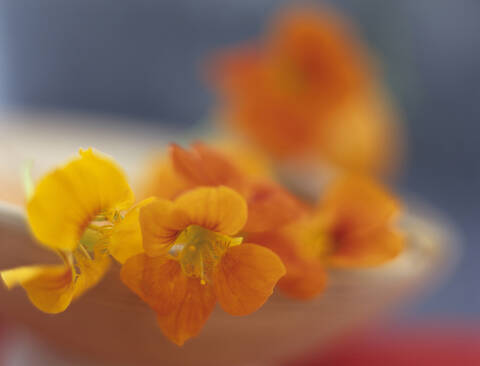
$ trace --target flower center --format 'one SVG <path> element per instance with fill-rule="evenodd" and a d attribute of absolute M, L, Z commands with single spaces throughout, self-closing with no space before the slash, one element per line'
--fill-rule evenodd
<path fill-rule="evenodd" d="M 176 240 L 174 245 L 171 250 L 172 254 L 176 256 L 180 263 L 183 273 L 188 276 L 199 278 L 202 284 L 206 284 L 211 278 L 212 273 L 215 266 L 229 247 L 241 244 L 243 239 L 240 237 L 232 237 L 209 230 L 197 225 L 190 225 L 180 233 Z"/>
<path fill-rule="evenodd" d="M 332 234 L 328 228 L 328 219 L 320 215 L 319 216 L 308 219 L 298 224 L 297 229 L 299 229 L 298 233 L 297 233 L 299 241 L 302 245 L 301 247 L 304 255 L 308 258 L 316 258 L 322 260 L 334 251 L 336 242 Z"/>
<path fill-rule="evenodd" d="M 99 214 L 94 217 L 89 222 L 84 229 L 80 239 L 79 244 L 85 248 L 89 252 L 93 252 L 95 246 L 100 245 L 107 245 L 108 235 L 115 224 L 122 220 L 123 218 L 122 214 L 118 211 L 114 211 L 108 214 Z"/>

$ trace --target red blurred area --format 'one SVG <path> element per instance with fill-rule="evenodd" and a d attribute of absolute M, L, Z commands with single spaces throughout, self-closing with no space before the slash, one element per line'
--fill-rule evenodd
<path fill-rule="evenodd" d="M 0 317 L 0 366 L 5 366 L 1 363 L 3 362 L 4 354 L 3 348 L 5 329 L 6 328 L 4 324 L 5 324 L 3 320 Z"/>
<path fill-rule="evenodd" d="M 296 361 L 289 363 L 288 366 L 425 366 L 480 365 L 480 323 L 473 326 L 446 325 L 441 325 L 406 326 L 401 328 L 385 329 L 359 333 L 344 340 L 331 349 L 326 353 L 315 353 Z"/>
<path fill-rule="evenodd" d="M 480 365 L 480 324 L 468 325 L 442 324 L 439 325 L 403 326 L 399 328 L 378 329 L 370 331 L 359 332 L 344 339 L 326 352 L 314 352 L 284 365 L 285 366 L 422 366 L 469 366 Z M 0 318 L 0 366 L 8 366 L 1 364 L 4 353 L 2 346 L 5 339 L 6 329 L 5 323 Z"/>

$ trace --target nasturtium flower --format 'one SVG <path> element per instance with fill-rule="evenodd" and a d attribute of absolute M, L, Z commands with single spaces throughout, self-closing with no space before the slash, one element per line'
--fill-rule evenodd
<path fill-rule="evenodd" d="M 356 35 L 350 24 L 333 12 L 314 8 L 298 9 L 289 8 L 275 17 L 265 37 L 260 41 L 226 50 L 213 57 L 210 75 L 210 80 L 219 95 L 218 120 L 226 122 L 274 157 L 284 161 L 306 161 L 320 162 L 349 170 L 372 173 L 378 173 L 390 168 L 392 160 L 397 154 L 399 132 L 395 122 L 396 114 L 369 52 Z"/>
<path fill-rule="evenodd" d="M 304 213 L 305 207 L 299 200 L 265 174 L 252 174 L 249 166 L 242 164 L 245 160 L 240 158 L 234 159 L 229 155 L 201 143 L 194 143 L 189 151 L 174 144 L 170 146 L 168 158 L 161 162 L 150 179 L 147 195 L 171 199 L 195 187 L 204 186 L 226 186 L 233 189 L 245 198 L 248 208 L 248 217 L 244 232 L 260 232 L 281 226 L 296 219 Z"/>
<path fill-rule="evenodd" d="M 1 276 L 8 289 L 19 285 L 25 289 L 30 300 L 39 309 L 48 313 L 56 313 L 64 311 L 72 301 L 100 280 L 110 265 L 109 253 L 122 263 L 130 256 L 143 251 L 137 213 L 142 205 L 133 206 L 134 197 L 123 172 L 111 159 L 98 152 L 89 149 L 79 151 L 79 156 L 44 176 L 35 187 L 26 204 L 26 216 L 33 235 L 39 243 L 58 254 L 63 263 L 58 265 L 37 265 L 20 267 L 0 272 Z"/>
<path fill-rule="evenodd" d="M 396 257 L 404 249 L 404 236 L 402 232 L 395 224 L 401 212 L 401 206 L 398 200 L 383 187 L 369 178 L 363 177 L 343 177 L 334 182 L 326 191 L 317 209 L 317 217 L 313 219 L 309 228 L 303 231 L 308 236 L 313 233 L 318 238 L 315 233 L 315 227 L 323 227 L 326 234 L 322 244 L 312 246 L 313 253 L 325 257 L 329 267 L 353 267 L 360 268 L 380 265 Z"/>
<path fill-rule="evenodd" d="M 400 212 L 400 206 L 397 200 L 377 183 L 368 178 L 347 176 L 339 178 L 326 189 L 318 206 L 307 215 L 287 226 L 273 231 L 249 235 L 247 239 L 257 242 L 275 251 L 286 265 L 287 273 L 279 282 L 279 288 L 286 294 L 294 298 L 307 299 L 314 297 L 323 291 L 326 281 L 325 268 L 361 268 L 377 266 L 392 260 L 404 249 L 404 237 L 399 229 L 395 227 L 395 220 Z"/>
<path fill-rule="evenodd" d="M 174 200 L 157 199 L 140 209 L 140 224 L 142 232 L 144 252 L 128 259 L 122 266 L 121 275 L 122 281 L 157 313 L 158 324 L 166 336 L 176 344 L 181 345 L 188 339 L 198 334 L 212 311 L 217 301 L 227 313 L 238 316 L 250 314 L 262 306 L 272 293 L 276 283 L 285 273 L 284 265 L 276 254 L 264 247 L 254 244 L 242 243 L 242 238 L 237 236 L 247 222 L 247 204 L 240 194 L 225 186 L 217 187 L 198 187 L 181 194 Z"/>

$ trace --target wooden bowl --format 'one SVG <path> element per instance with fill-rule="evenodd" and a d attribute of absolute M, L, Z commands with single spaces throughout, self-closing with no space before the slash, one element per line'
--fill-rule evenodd
<path fill-rule="evenodd" d="M 21 288 L 8 291 L 2 287 L 0 291 L 0 313 L 6 318 L 27 328 L 58 350 L 66 357 L 117 365 L 224 365 L 268 364 L 289 359 L 314 346 L 326 347 L 338 336 L 379 319 L 382 314 L 407 300 L 438 278 L 452 262 L 455 256 L 454 241 L 445 223 L 428 213 L 417 210 L 408 214 L 403 224 L 407 231 L 408 243 L 406 251 L 391 263 L 375 269 L 332 271 L 327 291 L 315 300 L 303 302 L 288 299 L 276 292 L 258 312 L 245 317 L 233 317 L 216 308 L 200 335 L 189 341 L 181 349 L 165 339 L 156 323 L 154 313 L 120 282 L 118 266 L 113 268 L 100 284 L 71 305 L 64 313 L 56 315 L 43 314 L 31 305 Z M 55 256 L 33 242 L 20 208 L 0 203 L 0 269 L 29 264 L 56 262 Z"/>

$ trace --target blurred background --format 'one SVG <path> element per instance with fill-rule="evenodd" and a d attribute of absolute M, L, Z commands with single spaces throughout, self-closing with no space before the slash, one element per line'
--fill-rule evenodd
<path fill-rule="evenodd" d="M 165 125 L 176 130 L 191 127 L 205 119 L 214 98 L 201 78 L 201 61 L 213 50 L 257 37 L 261 34 L 269 17 L 279 6 L 298 2 L 271 0 L 134 0 L 64 2 L 60 0 L 0 0 L 0 106 L 5 111 L 54 112 L 107 116 L 112 119 L 132 120 L 138 128 Z M 480 138 L 480 3 L 476 0 L 411 0 L 395 1 L 373 0 L 337 0 L 328 3 L 350 18 L 379 58 L 388 84 L 404 116 L 408 138 L 408 153 L 403 174 L 398 183 L 399 190 L 414 194 L 442 211 L 453 220 L 462 236 L 463 255 L 454 273 L 440 289 L 410 308 L 396 322 L 404 323 L 442 319 L 447 321 L 476 322 L 480 314 L 479 265 L 480 250 L 479 239 Z"/>

